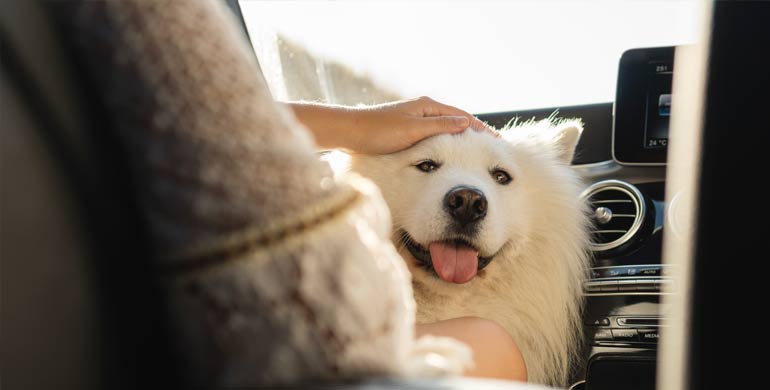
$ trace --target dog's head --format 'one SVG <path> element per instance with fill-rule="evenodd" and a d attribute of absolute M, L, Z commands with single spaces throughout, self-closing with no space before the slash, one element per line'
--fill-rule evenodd
<path fill-rule="evenodd" d="M 448 283 L 465 283 L 470 281 L 502 252 L 521 250 L 540 224 L 553 224 L 547 210 L 566 197 L 558 191 L 561 174 L 555 173 L 570 163 L 582 128 L 578 122 L 567 122 L 554 126 L 548 120 L 503 131 L 502 138 L 471 130 L 458 134 L 431 137 L 406 150 L 394 154 L 375 156 L 352 156 L 351 169 L 370 178 L 379 186 L 392 213 L 395 245 L 402 245 L 414 259 L 411 269 L 423 269 L 425 277 L 439 278 Z"/>

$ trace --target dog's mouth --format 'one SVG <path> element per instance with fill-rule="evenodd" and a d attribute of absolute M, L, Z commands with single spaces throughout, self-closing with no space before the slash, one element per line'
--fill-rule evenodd
<path fill-rule="evenodd" d="M 488 265 L 494 256 L 482 257 L 474 245 L 464 238 L 453 238 L 431 242 L 427 248 L 416 242 L 407 232 L 402 232 L 402 241 L 409 252 L 420 264 L 446 282 L 462 284 L 471 280 L 477 273 Z"/>

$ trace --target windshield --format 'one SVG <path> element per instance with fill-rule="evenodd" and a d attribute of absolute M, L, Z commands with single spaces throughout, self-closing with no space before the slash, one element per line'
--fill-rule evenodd
<path fill-rule="evenodd" d="M 573 105 L 613 101 L 619 57 L 629 48 L 678 45 L 694 42 L 698 19 L 696 1 L 601 1 L 421 2 L 357 2 L 241 1 L 242 12 L 263 72 L 275 98 L 281 100 L 308 100 L 342 104 L 367 104 L 425 95 L 475 113 Z"/>

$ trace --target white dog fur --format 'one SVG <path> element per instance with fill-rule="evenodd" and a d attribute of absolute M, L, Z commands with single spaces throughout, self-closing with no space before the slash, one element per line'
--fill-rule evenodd
<path fill-rule="evenodd" d="M 496 321 L 510 333 L 522 351 L 527 367 L 530 382 L 565 386 L 581 339 L 580 313 L 582 309 L 581 286 L 587 271 L 588 221 L 585 206 L 578 198 L 582 187 L 579 178 L 569 166 L 582 130 L 580 121 L 546 121 L 529 122 L 501 131 L 502 139 L 470 129 L 455 135 L 441 135 L 427 139 L 404 151 L 386 155 L 352 155 L 350 163 L 353 170 L 371 179 L 379 186 L 392 214 L 394 228 L 392 240 L 412 273 L 418 324 L 462 316 L 476 316 Z M 403 231 L 426 249 L 431 242 L 449 238 L 445 230 L 450 218 L 441 205 L 445 194 L 458 185 L 472 186 L 486 194 L 488 211 L 472 244 L 482 256 L 494 255 L 492 261 L 466 284 L 447 283 L 417 262 L 402 242 Z M 507 185 L 498 184 L 490 173 L 495 169 L 503 169 L 514 179 Z M 424 173 L 415 167 L 428 158 L 441 164 L 435 171 Z"/>

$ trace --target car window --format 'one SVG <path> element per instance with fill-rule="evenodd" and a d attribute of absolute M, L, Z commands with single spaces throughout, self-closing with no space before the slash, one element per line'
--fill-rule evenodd
<path fill-rule="evenodd" d="M 418 1 L 411 2 L 299 1 L 241 1 L 242 12 L 263 72 L 275 98 L 281 100 L 307 100 L 341 104 L 367 104 L 425 95 L 476 113 L 543 107 L 563 106 L 613 101 L 618 61 L 623 51 L 632 48 L 694 43 L 698 16 L 695 1 L 561 1 L 457 2 Z"/>

